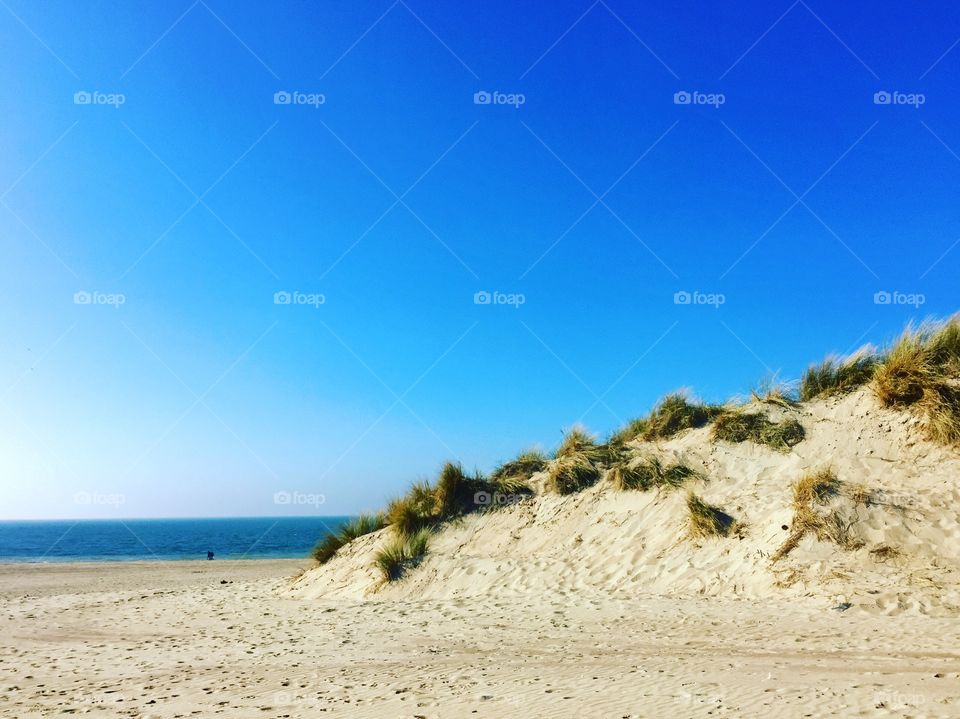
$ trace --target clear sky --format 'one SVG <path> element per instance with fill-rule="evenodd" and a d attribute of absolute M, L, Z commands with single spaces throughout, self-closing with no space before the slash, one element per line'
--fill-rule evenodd
<path fill-rule="evenodd" d="M 451 457 L 484 471 L 527 445 L 553 446 L 575 421 L 603 434 L 647 410 L 663 393 L 686 385 L 709 401 L 742 393 L 771 371 L 788 380 L 825 353 L 888 340 L 908 319 L 955 312 L 960 264 L 960 18 L 952 3 L 713 2 L 513 1 L 242 2 L 175 0 L 162 3 L 2 0 L 0 4 L 0 517 L 208 516 L 354 512 L 374 508 Z"/>

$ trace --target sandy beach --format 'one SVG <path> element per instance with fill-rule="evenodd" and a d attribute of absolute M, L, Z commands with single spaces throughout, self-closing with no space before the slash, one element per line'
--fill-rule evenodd
<path fill-rule="evenodd" d="M 289 593 L 290 577 L 306 564 L 294 560 L 0 566 L 0 716 L 9 717 L 87 716 L 150 719 L 198 716 L 247 717 L 406 717 L 889 716 L 944 717 L 960 713 L 960 631 L 955 618 L 840 611 L 816 602 L 773 599 L 634 596 L 588 591 L 554 591 L 430 600 L 301 600 Z"/>

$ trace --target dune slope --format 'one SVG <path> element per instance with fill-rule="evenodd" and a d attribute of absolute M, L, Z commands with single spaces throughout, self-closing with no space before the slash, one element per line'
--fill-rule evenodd
<path fill-rule="evenodd" d="M 786 453 L 748 442 L 736 444 L 712 439 L 710 426 L 686 431 L 662 443 L 632 442 L 636 452 L 686 464 L 703 475 L 674 490 L 618 491 L 607 477 L 583 492 L 562 497 L 545 490 L 545 473 L 533 476 L 535 495 L 510 506 L 467 515 L 441 526 L 421 564 L 395 582 L 384 582 L 373 563 L 374 552 L 390 538 L 390 527 L 352 541 L 326 564 L 307 571 L 285 591 L 297 598 L 442 599 L 472 596 L 598 594 L 618 597 L 692 595 L 753 598 L 784 597 L 881 614 L 918 613 L 947 616 L 960 610 L 960 453 L 925 441 L 914 413 L 882 409 L 867 387 L 843 396 L 820 399 L 789 408 L 757 401 L 748 409 L 765 413 L 773 420 L 794 416 L 805 428 L 806 438 Z M 803 475 L 831 467 L 840 483 L 839 491 L 816 510 L 843 526 L 843 545 L 810 531 L 781 559 L 772 558 L 792 534 L 794 513 L 792 485 Z M 690 539 L 686 498 L 690 490 L 746 526 L 739 536 Z"/>

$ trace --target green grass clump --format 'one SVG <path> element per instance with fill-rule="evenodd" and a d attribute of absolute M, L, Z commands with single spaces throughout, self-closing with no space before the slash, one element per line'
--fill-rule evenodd
<path fill-rule="evenodd" d="M 435 484 L 423 481 L 418 482 L 411 486 L 406 495 L 391 502 L 386 510 L 386 522 L 394 527 L 400 536 L 409 537 L 424 529 L 480 508 L 474 501 L 479 492 L 491 492 L 491 483 L 480 476 L 467 476 L 459 464 L 449 462 L 443 467 Z"/>
<path fill-rule="evenodd" d="M 406 495 L 390 502 L 386 511 L 386 520 L 401 536 L 409 536 L 424 528 L 431 526 L 436 521 L 435 502 L 432 486 L 428 482 L 420 481 L 411 486 Z"/>
<path fill-rule="evenodd" d="M 474 477 L 467 477 L 460 465 L 447 462 L 443 468 L 433 489 L 434 509 L 434 517 L 439 521 L 469 512 L 473 509 L 473 503 L 476 492 L 486 488 L 486 483 L 481 479 Z"/>
<path fill-rule="evenodd" d="M 619 462 L 612 467 L 610 474 L 610 478 L 615 488 L 619 490 L 639 490 L 643 491 L 655 488 L 675 488 L 681 486 L 689 478 L 699 476 L 696 471 L 680 463 L 666 466 L 655 456 L 642 458 L 637 464 L 626 461 Z"/>
<path fill-rule="evenodd" d="M 728 410 L 719 416 L 713 424 L 712 433 L 713 440 L 721 440 L 737 443 L 748 441 L 768 446 L 778 451 L 786 451 L 804 439 L 805 432 L 801 424 L 795 419 L 786 419 L 780 422 L 773 422 L 764 414 L 747 412 L 740 410 Z"/>
<path fill-rule="evenodd" d="M 312 556 L 318 563 L 323 564 L 330 560 L 342 546 L 361 536 L 377 531 L 385 526 L 385 520 L 382 514 L 368 514 L 359 516 L 341 526 L 336 532 L 330 532 L 323 537 L 313 549 Z"/>
<path fill-rule="evenodd" d="M 378 550 L 374 557 L 374 561 L 386 581 L 394 581 L 400 578 L 409 569 L 419 564 L 428 549 L 430 536 L 430 529 L 422 529 L 407 537 L 399 536 L 394 537 L 390 543 Z"/>
<path fill-rule="evenodd" d="M 688 520 L 689 533 L 693 537 L 729 537 L 737 532 L 738 526 L 734 518 L 718 507 L 706 503 L 698 496 L 692 492 L 687 496 Z"/>
<path fill-rule="evenodd" d="M 800 400 L 807 401 L 821 396 L 825 397 L 847 393 L 867 383 L 872 379 L 879 362 L 877 355 L 869 349 L 845 358 L 830 356 L 819 364 L 810 366 L 803 375 L 800 386 Z"/>
<path fill-rule="evenodd" d="M 722 406 L 690 402 L 683 394 L 675 393 L 667 396 L 655 407 L 645 422 L 642 430 L 639 435 L 641 439 L 648 441 L 668 438 L 685 429 L 701 427 L 719 415 L 723 410 Z"/>
<path fill-rule="evenodd" d="M 615 447 L 622 447 L 629 442 L 638 438 L 644 431 L 647 425 L 647 418 L 639 418 L 630 421 L 622 428 L 611 434 L 607 442 L 608 445 Z"/>
<path fill-rule="evenodd" d="M 494 470 L 490 477 L 490 482 L 497 483 L 514 478 L 528 479 L 534 474 L 543 470 L 546 466 L 548 461 L 544 453 L 536 449 L 531 449 L 520 453 L 515 459 L 504 463 Z"/>
<path fill-rule="evenodd" d="M 596 483 L 600 475 L 600 471 L 583 452 L 563 455 L 554 461 L 550 468 L 547 483 L 548 487 L 559 494 L 564 495 L 579 492 Z"/>

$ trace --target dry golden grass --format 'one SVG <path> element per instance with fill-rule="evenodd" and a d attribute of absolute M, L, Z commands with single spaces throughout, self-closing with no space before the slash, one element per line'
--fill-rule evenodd
<path fill-rule="evenodd" d="M 925 388 L 923 397 L 920 402 L 920 406 L 925 416 L 925 430 L 930 439 L 943 445 L 953 445 L 960 444 L 960 387 L 944 382 L 931 385 Z"/>
<path fill-rule="evenodd" d="M 780 380 L 775 373 L 762 380 L 750 393 L 751 402 L 762 404 L 771 404 L 786 408 L 795 407 L 798 403 L 793 383 Z"/>
<path fill-rule="evenodd" d="M 826 468 L 814 473 L 806 475 L 795 483 L 793 489 L 793 505 L 796 511 L 803 507 L 809 507 L 815 504 L 824 504 L 839 493 L 840 483 L 832 469 Z"/>
<path fill-rule="evenodd" d="M 848 550 L 854 550 L 864 545 L 851 531 L 856 520 L 855 508 L 852 513 L 837 507 L 827 509 L 834 498 L 840 496 L 843 485 L 831 469 L 827 468 L 804 476 L 793 484 L 793 505 L 794 515 L 790 529 L 790 534 L 786 540 L 770 558 L 775 563 L 789 554 L 807 534 L 814 534 L 819 540 L 830 542 Z"/>
<path fill-rule="evenodd" d="M 883 544 L 870 550 L 870 555 L 876 560 L 882 562 L 890 560 L 899 557 L 902 553 L 897 549 L 889 545 Z"/>
<path fill-rule="evenodd" d="M 596 447 L 595 436 L 587 431 L 584 427 L 577 425 L 568 431 L 555 453 L 555 458 L 560 458 L 582 453 L 589 451 Z"/>
<path fill-rule="evenodd" d="M 847 487 L 847 495 L 855 506 L 869 506 L 877 503 L 877 497 L 876 493 L 868 488 L 863 483 L 852 485 Z"/>
<path fill-rule="evenodd" d="M 923 416 L 925 432 L 930 440 L 943 444 L 954 445 L 960 443 L 960 331 L 960 314 L 942 322 L 926 322 L 917 327 L 909 326 L 888 351 L 875 373 L 872 384 L 874 393 L 883 406 L 895 408 L 913 407 Z"/>
<path fill-rule="evenodd" d="M 929 353 L 925 350 L 923 337 L 918 331 L 908 328 L 900 338 L 895 342 L 874 374 L 873 390 L 884 407 L 901 407 L 910 405 L 922 399 L 925 388 L 932 382 L 936 375 L 935 369 L 931 362 Z"/>

